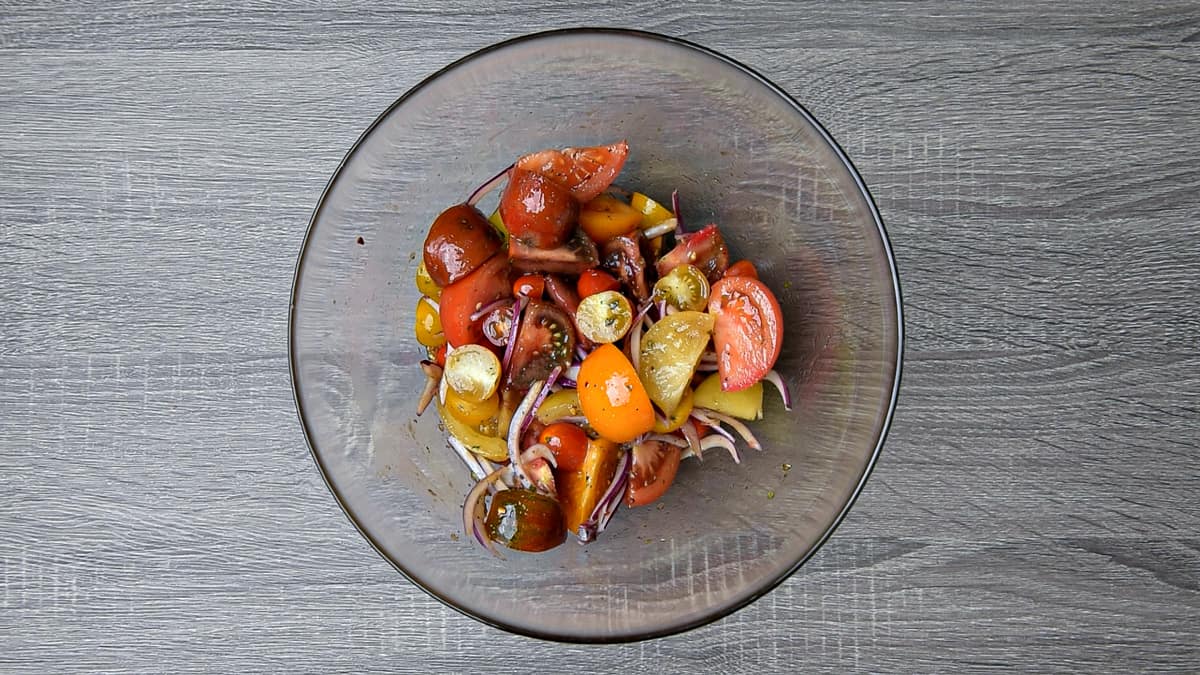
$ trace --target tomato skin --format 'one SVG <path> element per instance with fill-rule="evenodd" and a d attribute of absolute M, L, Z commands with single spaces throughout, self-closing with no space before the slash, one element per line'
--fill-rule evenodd
<path fill-rule="evenodd" d="M 578 471 L 582 469 L 588 448 L 588 438 L 585 432 L 577 425 L 565 422 L 555 422 L 545 427 L 539 437 L 539 441 L 548 447 L 557 459 L 557 471 Z"/>
<path fill-rule="evenodd" d="M 513 293 L 518 296 L 523 295 L 533 300 L 538 300 L 542 298 L 545 290 L 545 279 L 541 275 L 533 274 L 526 274 L 518 278 L 513 285 Z"/>
<path fill-rule="evenodd" d="M 610 343 L 598 347 L 584 360 L 580 368 L 577 388 L 581 407 L 591 427 L 602 437 L 615 443 L 625 443 L 652 429 L 655 422 L 653 406 L 647 393 L 631 363 L 619 349 Z"/>
<path fill-rule="evenodd" d="M 594 269 L 585 271 L 581 274 L 577 283 L 577 290 L 580 299 L 603 292 L 610 291 L 616 291 L 620 289 L 620 282 L 609 274 L 600 270 Z"/>
<path fill-rule="evenodd" d="M 628 154 L 628 144 L 623 140 L 610 145 L 563 149 L 563 153 L 573 162 L 576 177 L 581 179 L 572 188 L 572 193 L 580 202 L 587 202 L 601 194 L 610 186 L 622 169 Z"/>
<path fill-rule="evenodd" d="M 673 482 L 680 466 L 682 452 L 680 448 L 668 443 L 657 441 L 645 441 L 632 448 L 633 460 L 629 482 L 625 497 L 625 504 L 630 507 L 644 506 L 658 500 L 667 490 Z"/>
<path fill-rule="evenodd" d="M 781 350 L 783 326 L 782 312 L 776 298 L 766 285 L 750 277 L 734 276 L 724 278 L 713 285 L 707 311 L 715 317 L 713 335 L 718 361 L 718 369 L 721 379 L 721 389 L 725 391 L 738 391 L 751 386 L 760 380 L 773 368 Z"/>
<path fill-rule="evenodd" d="M 443 289 L 439 313 L 444 334 L 451 345 L 457 348 L 466 344 L 487 344 L 482 329 L 483 318 L 472 322 L 469 317 L 480 308 L 496 300 L 511 296 L 512 289 L 509 282 L 510 270 L 506 256 L 495 255 L 466 277 Z"/>
<path fill-rule="evenodd" d="M 540 174 L 568 189 L 575 200 L 582 203 L 590 201 L 605 191 L 620 172 L 628 154 L 628 145 L 624 140 L 610 145 L 540 151 L 521 157 L 516 164 L 516 170 L 528 171 Z"/>
<path fill-rule="evenodd" d="M 500 215 L 511 237 L 532 248 L 552 249 L 563 245 L 571 235 L 579 213 L 579 205 L 568 189 L 543 174 L 518 168 L 513 169 L 500 200 L 499 209 Z"/>
<path fill-rule="evenodd" d="M 457 204 L 445 210 L 436 218 L 427 235 L 423 249 L 423 260 L 427 273 L 436 285 L 444 287 L 456 282 L 465 277 L 480 266 L 500 249 L 502 242 L 499 235 L 479 210 L 466 204 Z"/>
<path fill-rule="evenodd" d="M 726 271 L 724 276 L 740 276 L 758 279 L 759 277 L 756 268 L 752 262 L 748 260 L 740 260 L 729 267 Z"/>
<path fill-rule="evenodd" d="M 691 264 L 699 268 L 705 275 L 710 283 L 716 283 L 725 273 L 729 263 L 729 253 L 728 248 L 716 225 L 710 224 L 696 232 L 680 235 L 674 248 L 656 261 L 656 268 L 660 277 L 666 276 L 672 269 L 683 264 Z"/>

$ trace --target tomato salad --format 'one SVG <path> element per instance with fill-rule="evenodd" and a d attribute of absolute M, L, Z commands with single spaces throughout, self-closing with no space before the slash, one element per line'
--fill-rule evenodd
<path fill-rule="evenodd" d="M 612 145 L 541 151 L 526 155 L 436 218 L 427 235 L 417 276 L 416 338 L 430 353 L 421 364 L 428 379 L 417 413 L 435 403 L 451 445 L 478 481 L 464 503 L 464 529 L 496 556 L 495 541 L 520 551 L 543 551 L 561 544 L 569 532 L 585 544 L 603 532 L 619 506 L 638 507 L 655 502 L 671 486 L 682 460 L 719 447 L 741 462 L 737 438 L 753 449 L 762 448 L 744 421 L 762 418 L 764 380 L 775 385 L 790 411 L 790 394 L 774 368 L 782 342 L 783 320 L 779 304 L 748 259 L 731 263 L 728 247 L 715 223 L 688 232 L 680 218 L 677 193 L 668 207 L 643 194 L 612 187 L 630 151 L 624 141 Z M 476 207 L 483 196 L 504 184 L 497 210 L 488 217 Z"/>

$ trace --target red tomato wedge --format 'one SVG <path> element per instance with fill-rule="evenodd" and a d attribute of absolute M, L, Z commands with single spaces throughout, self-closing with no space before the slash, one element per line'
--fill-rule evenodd
<path fill-rule="evenodd" d="M 633 461 L 625 501 L 627 506 L 634 507 L 650 504 L 660 498 L 672 484 L 680 465 L 682 453 L 680 448 L 668 443 L 657 441 L 646 441 L 633 447 Z"/>
<path fill-rule="evenodd" d="M 610 145 L 540 151 L 521 157 L 516 164 L 517 169 L 539 173 L 568 188 L 575 200 L 581 203 L 590 201 L 606 190 L 616 178 L 623 166 L 628 154 L 628 145 L 624 140 Z"/>
<path fill-rule="evenodd" d="M 707 310 L 715 317 L 713 337 L 717 355 L 722 391 L 737 391 L 747 388 L 762 379 L 773 367 L 780 353 L 783 327 L 782 314 L 778 301 L 766 285 L 753 277 L 733 276 L 723 278 L 712 286 Z"/>
<path fill-rule="evenodd" d="M 482 317 L 475 321 L 469 320 L 472 314 L 493 301 L 511 296 L 510 269 L 506 255 L 500 254 L 493 256 L 465 277 L 443 289 L 439 314 L 444 334 L 451 345 L 457 347 L 472 343 L 487 345 L 482 329 Z"/>

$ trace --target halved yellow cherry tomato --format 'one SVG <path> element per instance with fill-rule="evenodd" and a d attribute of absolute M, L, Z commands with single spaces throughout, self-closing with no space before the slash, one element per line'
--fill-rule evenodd
<path fill-rule="evenodd" d="M 481 401 L 472 400 L 463 396 L 448 386 L 446 396 L 445 407 L 451 414 L 466 424 L 477 427 L 485 421 L 497 415 L 499 411 L 499 394 L 495 394 Z"/>
<path fill-rule="evenodd" d="M 652 227 L 674 217 L 671 211 L 654 200 L 643 194 L 638 192 L 634 192 L 631 197 L 631 207 L 642 214 L 640 229 L 646 229 Z"/>
<path fill-rule="evenodd" d="M 603 194 L 584 205 L 579 214 L 579 224 L 587 235 L 596 243 L 603 243 L 617 236 L 627 234 L 638 228 L 642 221 L 642 214 L 629 205 L 611 195 Z"/>
<path fill-rule="evenodd" d="M 706 308 L 710 292 L 710 286 L 703 272 L 698 268 L 689 264 L 683 264 L 674 268 L 655 283 L 653 291 L 655 301 L 665 301 L 669 304 L 681 310 L 702 311 Z"/>
<path fill-rule="evenodd" d="M 449 354 L 443 376 L 446 380 L 448 387 L 470 400 L 481 401 L 495 395 L 501 376 L 501 362 L 491 350 L 476 344 L 469 344 L 458 348 Z"/>
<path fill-rule="evenodd" d="M 439 313 L 426 298 L 422 297 L 418 302 L 415 311 L 415 333 L 417 341 L 425 347 L 435 348 L 447 342 L 442 327 Z"/>
<path fill-rule="evenodd" d="M 575 318 L 577 328 L 582 335 L 595 343 L 613 343 L 625 336 L 632 323 L 633 312 L 629 301 L 619 292 L 610 290 L 587 296 L 580 301 Z"/>
<path fill-rule="evenodd" d="M 423 259 L 418 266 L 415 277 L 415 284 L 418 290 L 424 295 L 436 300 L 440 299 L 441 293 L 441 287 L 436 284 L 430 275 L 425 265 Z"/>
<path fill-rule="evenodd" d="M 581 406 L 590 426 L 602 437 L 616 443 L 628 442 L 653 428 L 655 420 L 653 408 L 649 397 L 631 363 L 618 348 L 609 343 L 595 349 L 583 362 L 580 368 L 578 383 L 578 393 Z"/>

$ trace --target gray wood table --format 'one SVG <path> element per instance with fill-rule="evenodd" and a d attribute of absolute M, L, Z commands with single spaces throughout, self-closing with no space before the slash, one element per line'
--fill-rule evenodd
<path fill-rule="evenodd" d="M 0 17 L 0 671 L 481 671 L 502 670 L 743 671 L 1178 670 L 1200 669 L 1200 215 L 1200 7 L 1196 2 L 888 3 L 865 6 L 732 0 L 685 7 L 646 1 L 616 13 L 595 4 L 556 2 L 534 12 L 504 0 L 497 15 L 471 1 L 293 6 L 219 2 L 175 7 L 135 1 L 3 4 Z M 900 408 L 881 462 L 847 521 L 811 563 L 766 597 L 736 614 L 688 634 L 626 646 L 568 646 L 508 636 L 447 609 L 399 576 L 356 532 L 323 485 L 297 424 L 287 373 L 286 324 L 291 275 L 308 216 L 325 182 L 359 132 L 394 98 L 443 64 L 491 42 L 541 28 L 621 23 L 691 39 L 748 63 L 800 98 L 845 146 L 873 191 L 894 240 L 904 285 L 909 340 Z"/>

